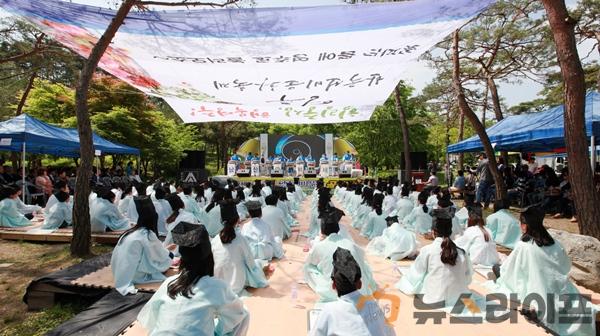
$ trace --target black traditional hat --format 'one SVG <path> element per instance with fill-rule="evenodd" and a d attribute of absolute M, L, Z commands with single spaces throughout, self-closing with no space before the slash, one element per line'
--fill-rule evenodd
<path fill-rule="evenodd" d="M 355 284 L 361 277 L 361 270 L 359 265 L 354 258 L 349 250 L 338 247 L 333 255 L 333 269 L 331 277 L 335 283 L 338 290 L 338 294 L 346 294 L 351 291 L 355 290 Z M 340 291 L 344 291 L 344 293 L 340 293 Z"/>
<path fill-rule="evenodd" d="M 210 243 L 210 239 L 207 231 L 204 225 L 198 224 L 194 224 L 187 222 L 180 222 L 172 229 L 171 233 L 173 238 L 173 242 L 178 245 L 184 247 L 194 247 L 201 246 L 202 252 L 206 252 L 206 248 L 209 252 L 211 248 Z"/>

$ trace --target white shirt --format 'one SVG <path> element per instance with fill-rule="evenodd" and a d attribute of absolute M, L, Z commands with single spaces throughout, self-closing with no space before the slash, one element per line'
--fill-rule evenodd
<path fill-rule="evenodd" d="M 330 335 L 343 336 L 390 336 L 395 335 L 395 331 L 386 324 L 384 315 L 377 303 L 373 299 L 364 301 L 364 305 L 359 309 L 359 301 L 363 295 L 357 290 L 353 292 L 339 297 L 337 301 L 331 302 L 324 304 L 316 322 L 309 332 L 310 336 Z"/>
<path fill-rule="evenodd" d="M 489 229 L 484 227 L 483 229 L 487 231 L 489 239 L 486 243 L 484 235 L 479 226 L 471 226 L 466 229 L 461 237 L 457 238 L 455 242 L 458 246 L 464 249 L 469 255 L 472 263 L 481 265 L 492 266 L 499 263 L 499 257 L 496 248 L 496 244 Z"/>
<path fill-rule="evenodd" d="M 460 250 L 455 265 L 444 264 L 441 260 L 441 244 L 443 239 L 438 237 L 429 245 L 423 247 L 415 261 L 411 266 L 409 270 L 400 280 L 395 286 L 407 295 L 420 294 L 424 294 L 423 302 L 428 304 L 445 301 L 447 306 L 453 306 L 457 301 L 461 294 L 470 292 L 467 286 L 471 283 L 473 270 L 470 261 L 462 250 Z"/>
<path fill-rule="evenodd" d="M 266 205 L 262 210 L 262 214 L 261 219 L 269 225 L 274 236 L 277 236 L 283 239 L 287 238 L 286 231 L 285 213 L 278 207 L 270 205 Z"/>

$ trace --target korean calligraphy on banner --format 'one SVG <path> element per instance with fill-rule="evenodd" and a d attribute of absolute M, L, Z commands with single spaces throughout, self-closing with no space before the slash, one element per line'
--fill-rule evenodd
<path fill-rule="evenodd" d="M 185 11 L 135 12 L 130 14 L 101 61 L 99 67 L 148 94 L 164 98 L 186 123 L 234 120 L 279 123 L 336 123 L 368 120 L 376 106 L 384 102 L 402 77 L 403 72 L 424 52 L 490 4 L 494 0 L 417 0 L 403 2 L 313 7 L 279 8 L 206 9 Z M 23 1 L 15 0 L 0 0 L 0 6 L 12 13 L 26 18 L 52 37 L 85 58 L 114 15 L 112 10 L 54 0 Z"/>

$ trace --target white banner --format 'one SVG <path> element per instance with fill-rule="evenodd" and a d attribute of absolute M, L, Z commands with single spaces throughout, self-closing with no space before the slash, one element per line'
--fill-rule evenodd
<path fill-rule="evenodd" d="M 402 77 L 402 73 L 417 57 L 490 4 L 493 0 L 416 0 L 407 2 L 289 8 L 225 9 L 131 13 L 119 31 L 100 64 L 102 68 L 146 93 L 164 98 L 186 123 L 233 120 L 280 123 L 335 123 L 368 120 L 376 106 L 384 102 Z M 58 41 L 85 57 L 114 15 L 115 11 L 54 0 L 25 1 L 13 0 L 0 0 L 0 6 L 18 15 L 24 16 Z"/>

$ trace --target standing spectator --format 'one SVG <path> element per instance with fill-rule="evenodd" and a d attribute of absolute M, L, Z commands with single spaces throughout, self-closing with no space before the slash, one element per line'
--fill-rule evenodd
<path fill-rule="evenodd" d="M 36 186 L 44 192 L 46 199 L 52 194 L 53 190 L 53 185 L 50 179 L 47 174 L 47 173 L 46 169 L 40 168 L 37 173 L 37 178 L 36 176 L 35 182 Z"/>
<path fill-rule="evenodd" d="M 465 179 L 464 193 L 465 201 L 465 206 L 473 204 L 475 202 L 476 186 L 476 177 L 474 171 L 467 167 L 467 171 L 468 175 Z"/>
<path fill-rule="evenodd" d="M 131 176 L 133 173 L 134 172 L 133 163 L 134 162 L 130 161 L 127 163 L 126 170 L 126 176 Z"/>
<path fill-rule="evenodd" d="M 477 189 L 476 196 L 476 203 L 484 203 L 484 208 L 488 208 L 494 189 L 494 180 L 489 167 L 489 161 L 483 152 L 479 157 L 479 164 L 476 171 L 479 176 L 479 185 Z"/>

